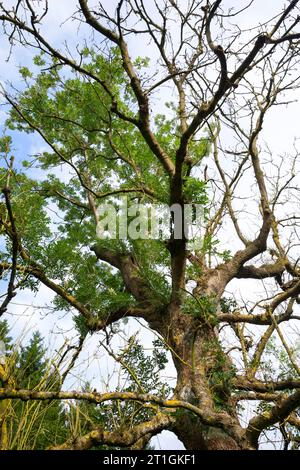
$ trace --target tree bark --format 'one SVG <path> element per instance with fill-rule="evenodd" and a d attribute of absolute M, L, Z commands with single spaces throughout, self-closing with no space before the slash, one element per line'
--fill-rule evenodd
<path fill-rule="evenodd" d="M 253 449 L 244 436 L 244 431 L 239 423 L 235 406 L 231 401 L 230 384 L 234 377 L 232 363 L 222 349 L 218 339 L 216 328 L 205 321 L 197 319 L 183 312 L 178 305 L 171 304 L 168 316 L 168 321 L 165 322 L 164 337 L 171 350 L 173 359 L 177 372 L 177 384 L 175 390 L 175 397 L 214 414 L 218 412 L 227 414 L 235 429 L 240 428 L 240 436 L 233 437 L 230 428 L 228 432 L 220 426 L 211 426 L 201 423 L 200 419 L 186 410 L 180 410 L 173 431 L 183 443 L 187 450 L 230 450 Z"/>

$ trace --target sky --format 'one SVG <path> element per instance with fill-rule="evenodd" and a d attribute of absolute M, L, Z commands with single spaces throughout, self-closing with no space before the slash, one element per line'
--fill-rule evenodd
<path fill-rule="evenodd" d="M 26 291 L 17 297 L 17 301 L 11 303 L 8 312 L 8 317 L 14 336 L 20 338 L 27 337 L 37 328 L 46 337 L 49 344 L 49 351 L 55 351 L 63 344 L 67 336 L 70 342 L 76 342 L 76 336 L 73 330 L 71 314 L 62 313 L 51 314 L 51 306 L 52 294 L 47 288 L 42 286 L 36 294 Z M 268 115 L 264 125 L 261 139 L 268 142 L 271 152 L 284 155 L 294 150 L 294 144 L 295 138 L 300 138 L 299 119 L 299 90 L 290 93 L 289 100 L 295 101 L 284 107 L 276 108 Z M 73 47 L 84 38 L 89 38 L 89 31 L 84 25 L 77 29 L 77 24 L 70 18 L 77 6 L 77 0 L 62 1 L 58 0 L 49 0 L 49 12 L 44 22 L 43 29 L 49 42 L 61 47 L 66 42 Z M 99 342 L 99 335 L 89 339 L 74 373 L 67 382 L 67 386 L 88 380 L 97 385 L 101 374 L 103 382 L 107 381 L 112 364 L 110 359 L 94 353 Z M 32 67 L 32 59 L 36 52 L 16 45 L 9 54 L 7 38 L 3 36 L 0 39 L 0 81 L 4 88 L 9 81 L 19 88 L 23 88 L 17 73 L 19 66 L 25 66 Z M 256 1 L 249 11 L 244 15 L 239 24 L 241 27 L 261 23 L 280 7 L 286 3 L 280 0 Z M 44 144 L 38 136 L 13 133 L 13 145 L 16 157 L 20 162 L 28 155 L 33 155 L 41 151 L 45 148 Z M 164 431 L 162 436 L 155 439 L 155 446 L 166 449 L 184 448 L 173 434 Z M 132 321 L 127 325 L 128 333 L 139 330 L 143 342 L 147 348 L 151 348 L 152 337 L 147 329 L 136 322 Z M 154 59 L 156 54 L 140 40 L 129 44 L 130 50 L 134 56 L 149 56 Z M 4 126 L 6 107 L 0 106 L 0 123 L 4 132 Z M 170 365 L 167 372 L 168 377 L 175 377 L 175 368 Z M 105 0 L 103 4 L 108 8 L 113 6 L 116 1 Z M 4 5 L 14 5 L 15 1 L 3 1 Z M 117 378 L 110 380 L 111 389 Z M 232 4 L 232 0 L 224 0 L 224 4 Z M 257 287 L 254 282 L 251 290 L 255 292 Z M 90 365 L 87 373 L 86 366 L 87 360 Z M 40 177 L 39 173 L 34 173 L 34 177 Z M 166 95 L 161 100 L 165 100 L 170 96 Z M 231 285 L 232 290 L 236 289 L 235 285 Z"/>

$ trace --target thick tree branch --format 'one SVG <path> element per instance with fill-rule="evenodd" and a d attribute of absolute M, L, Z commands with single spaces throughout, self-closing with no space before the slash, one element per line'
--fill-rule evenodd
<path fill-rule="evenodd" d="M 233 381 L 233 386 L 240 390 L 248 391 L 252 391 L 260 393 L 270 393 L 278 391 L 286 391 L 296 389 L 300 389 L 300 379 L 289 379 L 277 382 L 273 381 L 268 381 L 264 382 L 254 378 L 250 380 L 248 378 L 241 376 L 237 376 Z"/>
<path fill-rule="evenodd" d="M 276 263 L 270 264 L 264 264 L 258 267 L 251 265 L 242 266 L 239 270 L 235 277 L 239 279 L 263 279 L 275 277 L 275 278 L 279 275 L 283 274 L 285 270 L 285 264 L 280 258 Z"/>
<path fill-rule="evenodd" d="M 71 439 L 63 444 L 55 447 L 52 447 L 48 450 L 87 450 L 101 445 L 105 445 L 121 447 L 131 447 L 136 445 L 141 440 L 146 437 L 149 440 L 151 436 L 157 434 L 171 426 L 175 419 L 170 415 L 159 413 L 154 418 L 149 421 L 143 422 L 127 429 L 117 429 L 114 431 L 106 431 L 101 428 L 96 428 L 87 434 L 83 436 Z"/>
<path fill-rule="evenodd" d="M 271 410 L 264 413 L 251 419 L 248 426 L 247 431 L 247 437 L 254 447 L 257 447 L 259 437 L 262 431 L 266 429 L 274 424 L 278 423 L 282 423 L 288 416 L 300 406 L 300 389 L 298 391 L 282 400 L 279 404 L 271 408 Z"/>
<path fill-rule="evenodd" d="M 133 255 L 117 253 L 102 247 L 96 244 L 90 248 L 95 254 L 99 260 L 109 263 L 112 266 L 120 270 L 126 287 L 131 294 L 144 306 L 150 306 L 153 301 L 153 291 L 139 273 L 139 267 Z"/>
<path fill-rule="evenodd" d="M 86 324 L 91 331 L 98 331 L 102 330 L 111 324 L 123 318 L 130 317 L 147 319 L 152 317 L 154 309 L 152 308 L 144 308 L 136 306 L 122 308 L 110 313 L 104 318 L 99 318 L 95 313 L 90 311 L 87 307 L 61 286 L 47 277 L 41 266 L 30 260 L 26 257 L 27 264 L 23 265 L 17 265 L 17 270 L 22 273 L 26 273 L 33 276 L 68 303 L 72 307 L 78 311 L 86 320 Z M 10 269 L 11 265 L 6 262 L 0 263 L 0 268 L 5 270 Z"/>
<path fill-rule="evenodd" d="M 38 400 L 36 401 L 57 400 L 85 400 L 93 403 L 100 404 L 109 401 L 134 401 L 142 403 L 151 403 L 170 410 L 183 409 L 189 411 L 198 417 L 204 424 L 224 429 L 234 438 L 238 438 L 239 442 L 244 442 L 243 431 L 227 413 L 218 413 L 207 410 L 203 410 L 187 402 L 175 399 L 164 399 L 156 396 L 131 392 L 111 392 L 102 394 L 95 392 L 79 392 L 73 391 L 69 392 L 47 391 L 17 390 L 6 388 L 0 390 L 0 399 L 10 399 L 14 400 L 19 399 L 23 401 Z"/>

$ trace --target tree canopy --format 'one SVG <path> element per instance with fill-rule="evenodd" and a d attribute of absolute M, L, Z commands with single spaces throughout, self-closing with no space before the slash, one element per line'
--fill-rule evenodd
<path fill-rule="evenodd" d="M 40 383 L 46 364 L 39 334 L 33 336 L 29 346 L 20 350 L 19 364 L 26 376 L 10 377 L 2 371 L 0 398 L 6 404 L 0 420 L 6 421 L 7 400 L 16 401 L 17 414 L 29 403 L 34 411 L 50 403 L 46 417 L 58 431 L 40 435 L 31 447 L 64 449 L 143 448 L 162 430 L 172 430 L 188 449 L 258 449 L 262 433 L 271 444 L 274 428 L 285 449 L 299 446 L 300 368 L 296 342 L 300 296 L 299 239 L 299 190 L 297 141 L 285 143 L 292 152 L 281 155 L 272 148 L 272 137 L 264 133 L 264 127 L 276 110 L 290 109 L 300 84 L 299 59 L 299 1 L 278 2 L 269 18 L 260 17 L 259 2 L 176 0 L 100 2 L 95 6 L 85 0 L 75 3 L 72 18 L 85 35 L 59 42 L 49 39 L 45 27 L 50 7 L 46 1 L 17 0 L 0 2 L 0 16 L 5 34 L 13 47 L 22 47 L 35 51 L 33 63 L 19 66 L 19 87 L 7 82 L 2 88 L 2 96 L 8 107 L 5 132 L 0 141 L 2 200 L 0 206 L 1 253 L 0 272 L 4 293 L 0 300 L 0 316 L 7 318 L 9 305 L 26 289 L 36 292 L 44 285 L 54 293 L 52 316 L 62 311 L 71 315 L 79 341 L 64 373 L 58 357 L 51 380 Z M 191 206 L 196 226 L 201 233 L 201 246 L 190 246 L 187 233 L 177 238 L 178 221 L 171 215 L 168 236 L 159 238 L 99 237 L 100 204 L 109 204 L 118 212 L 121 197 L 129 204 L 138 203 L 148 210 L 151 205 L 178 206 L 184 215 Z M 65 381 L 82 352 L 87 335 L 100 336 L 99 349 L 106 352 L 121 367 L 128 385 L 106 390 L 86 384 L 85 389 L 69 390 Z M 134 336 L 126 339 L 127 346 L 119 351 L 113 340 L 128 319 L 142 320 L 157 337 L 151 357 L 143 350 L 143 343 Z M 32 134 L 45 147 L 37 154 L 14 158 L 15 138 L 22 133 Z M 167 367 L 167 351 L 177 371 L 175 387 L 161 380 L 161 371 Z M 138 231 L 143 221 L 129 214 L 128 223 L 134 222 Z M 201 208 L 201 221 L 195 219 L 196 208 Z M 246 418 L 245 406 L 251 407 L 251 418 Z M 3 337 L 7 343 L 7 324 L 3 325 Z M 136 53 L 138 40 L 145 53 Z M 74 403 L 67 413 L 63 403 Z"/>

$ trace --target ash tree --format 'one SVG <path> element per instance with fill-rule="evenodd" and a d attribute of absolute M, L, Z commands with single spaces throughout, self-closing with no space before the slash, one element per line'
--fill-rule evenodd
<path fill-rule="evenodd" d="M 87 449 L 99 446 L 141 447 L 162 430 L 172 430 L 188 449 L 258 449 L 262 434 L 271 441 L 270 430 L 275 429 L 285 448 L 297 447 L 299 440 L 300 378 L 295 340 L 300 290 L 297 167 L 297 147 L 291 155 L 276 154 L 263 131 L 265 123 L 292 101 L 299 86 L 299 0 L 276 2 L 270 19 L 260 18 L 260 2 L 178 0 L 94 2 L 81 0 L 73 7 L 74 36 L 78 25 L 88 38 L 76 45 L 49 41 L 46 27 L 48 2 L 23 0 L 0 3 L 0 18 L 10 42 L 35 51 L 34 67 L 21 67 L 22 90 L 7 85 L 1 92 L 10 109 L 6 127 L 42 137 L 47 149 L 32 159 L 24 155 L 24 169 L 11 159 L 13 145 L 8 134 L 1 140 L 3 199 L 1 203 L 2 275 L 7 284 L 0 311 L 5 316 L 10 301 L 25 287 L 37 290 L 43 284 L 55 293 L 55 310 L 70 311 L 81 337 L 106 332 L 104 346 L 117 361 L 127 360 L 126 370 L 130 370 L 130 356 L 117 355 L 110 350 L 116 324 L 127 318 L 143 319 L 169 351 L 178 376 L 173 392 L 140 384 L 132 390 L 57 391 L 0 389 L 0 399 L 45 400 L 85 400 L 98 404 L 112 402 L 140 410 L 140 420 L 132 419 L 112 429 L 106 421 L 61 444 L 61 448 Z M 115 204 L 116 196 L 126 196 L 130 202 L 176 204 L 184 211 L 187 204 L 198 204 L 203 210 L 201 247 L 190 247 L 186 236 L 175 238 L 176 220 L 166 240 L 99 239 L 95 231 L 100 219 L 99 205 L 108 202 Z M 60 217 L 53 222 L 48 207 L 55 207 Z M 44 172 L 44 178 L 34 178 L 33 166 Z M 135 54 L 136 44 L 144 45 L 144 54 Z M 250 402 L 252 414 L 242 411 Z"/>
<path fill-rule="evenodd" d="M 63 403 L 58 401 L 44 402 L 13 400 L 1 400 L 1 407 L 0 450 L 22 450 L 45 449 L 49 446 L 65 440 L 70 433 L 66 426 L 67 418 Z M 19 389 L 59 390 L 59 378 L 57 372 L 53 371 L 46 356 L 46 350 L 43 346 L 43 339 L 38 332 L 33 333 L 28 344 L 16 349 L 12 338 L 9 334 L 9 326 L 6 320 L 0 322 L 0 339 L 6 348 L 5 360 L 1 364 L 1 378 L 4 389 L 12 387 Z"/>

